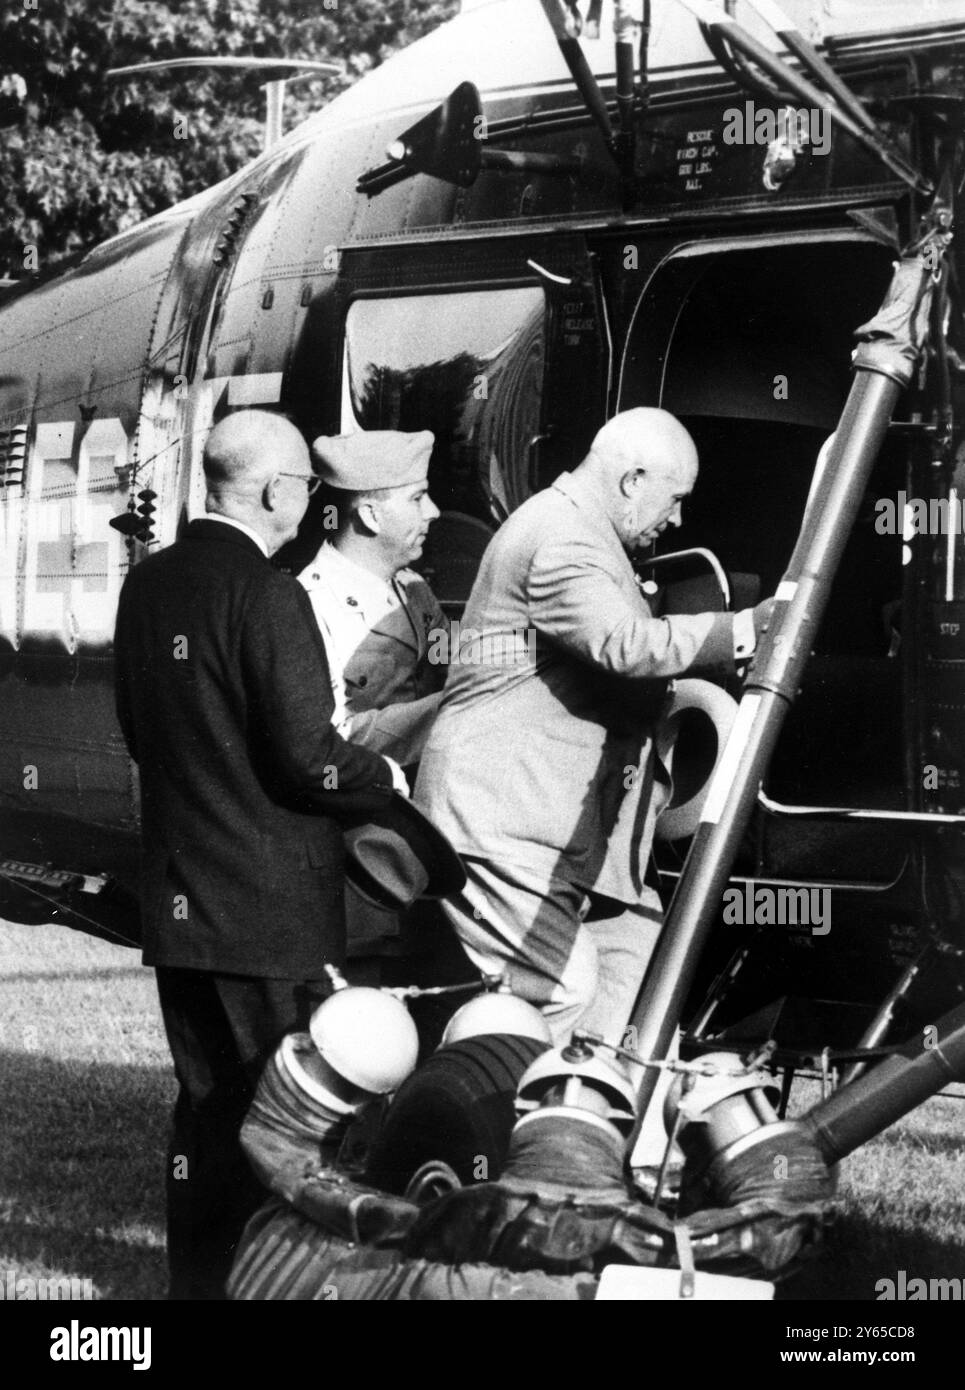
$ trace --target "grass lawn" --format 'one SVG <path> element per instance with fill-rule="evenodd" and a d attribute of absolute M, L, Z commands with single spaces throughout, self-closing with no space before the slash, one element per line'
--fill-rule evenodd
<path fill-rule="evenodd" d="M 153 972 L 141 967 L 138 953 L 60 927 L 0 925 L 0 1270 L 26 1275 L 91 1279 L 96 1298 L 149 1300 L 163 1297 L 166 1289 L 163 1180 L 167 1124 L 175 1087 L 155 993 Z"/>
<path fill-rule="evenodd" d="M 55 926 L 0 925 L 0 1274 L 91 1279 L 96 1298 L 152 1300 L 163 1297 L 165 1286 L 162 1184 L 167 1122 L 175 1088 L 150 971 L 141 968 L 137 953 Z M 842 1164 L 837 1218 L 821 1257 L 780 1291 L 781 1298 L 874 1300 L 876 1282 L 905 1270 L 909 1278 L 965 1278 L 965 1166 L 962 1161 L 965 1101 L 938 1097 Z M 795 1110 L 817 1098 L 817 1087 L 802 1081 L 795 1089 Z"/>
<path fill-rule="evenodd" d="M 910 1278 L 965 1278 L 965 1086 L 947 1087 L 962 1098 L 941 1096 L 932 1099 L 850 1156 L 840 1166 L 838 1201 L 827 1243 L 816 1261 L 787 1283 L 778 1296 L 789 1298 L 875 1300 L 877 1280 L 896 1279 L 900 1269 Z M 819 1083 L 798 1082 L 791 1100 L 795 1111 L 806 1109 L 820 1099 Z"/>

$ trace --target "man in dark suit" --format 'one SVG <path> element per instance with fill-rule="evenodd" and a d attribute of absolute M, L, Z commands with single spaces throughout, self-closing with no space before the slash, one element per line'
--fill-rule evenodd
<path fill-rule="evenodd" d="M 331 681 L 323 643 L 304 589 L 269 563 L 269 557 L 296 532 L 315 481 L 306 444 L 293 424 L 265 412 L 245 411 L 229 416 L 211 431 L 204 454 L 207 518 L 190 523 L 181 539 L 132 568 L 121 592 L 115 640 L 117 711 L 126 742 L 140 770 L 142 819 L 142 905 L 144 964 L 155 966 L 162 1012 L 179 1084 L 167 1178 L 170 1298 L 219 1298 L 239 1233 L 263 1196 L 246 1165 L 237 1136 L 263 1064 L 286 1031 L 306 1027 L 311 1007 L 324 996 L 324 964 L 340 962 L 344 949 L 342 834 L 336 816 L 383 807 L 404 779 L 389 759 L 344 741 L 332 727 Z"/>

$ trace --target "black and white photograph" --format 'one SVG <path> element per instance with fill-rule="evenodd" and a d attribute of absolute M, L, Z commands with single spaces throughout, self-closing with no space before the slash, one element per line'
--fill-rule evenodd
<path fill-rule="evenodd" d="M 747 1368 L 778 1376 L 794 1364 L 938 1365 L 965 1283 L 965 0 L 2 0 L 0 39 L 0 1283 L 6 1326 L 39 1366 L 86 1362 L 163 1372 L 189 1327 L 165 1303 L 655 1302 L 671 1345 L 740 1328 Z M 219 1314 L 218 1327 L 274 1327 L 264 1307 Z M 335 1312 L 304 1323 L 328 1338 Z"/>

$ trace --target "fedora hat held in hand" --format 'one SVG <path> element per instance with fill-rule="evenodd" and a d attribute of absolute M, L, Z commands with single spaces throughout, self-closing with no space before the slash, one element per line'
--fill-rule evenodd
<path fill-rule="evenodd" d="M 449 841 L 409 799 L 394 791 L 387 807 L 347 826 L 344 831 L 346 851 L 346 877 L 363 898 L 378 907 L 397 909 L 407 907 L 420 898 L 443 898 L 459 892 L 465 884 L 466 874 L 458 854 Z"/>

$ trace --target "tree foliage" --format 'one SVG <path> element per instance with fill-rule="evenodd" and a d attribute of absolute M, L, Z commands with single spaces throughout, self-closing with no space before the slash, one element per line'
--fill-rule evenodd
<path fill-rule="evenodd" d="M 288 93 L 285 129 L 319 107 L 370 68 L 452 15 L 455 0 L 173 0 L 8 0 L 0 19 L 0 275 L 22 276 L 32 264 L 25 248 L 35 245 L 41 271 L 230 174 L 261 149 L 264 77 L 253 73 L 194 70 L 108 79 L 109 68 L 174 57 L 235 56 L 310 58 L 343 62 L 346 76 L 303 79 Z"/>

